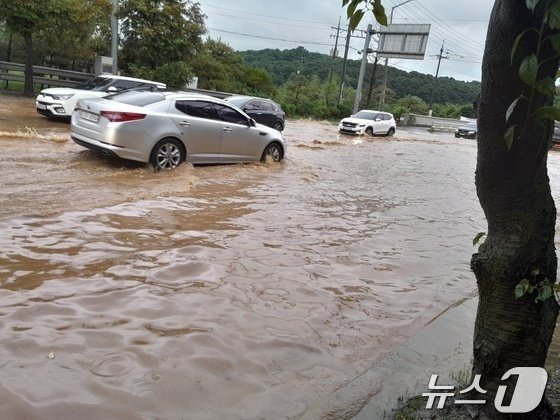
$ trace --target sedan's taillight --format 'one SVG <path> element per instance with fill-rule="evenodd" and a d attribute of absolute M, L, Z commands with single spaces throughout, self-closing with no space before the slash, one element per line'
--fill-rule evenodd
<path fill-rule="evenodd" d="M 146 114 L 128 112 L 106 111 L 101 111 L 100 114 L 101 116 L 106 118 L 112 122 L 125 122 L 139 120 L 146 118 Z"/>

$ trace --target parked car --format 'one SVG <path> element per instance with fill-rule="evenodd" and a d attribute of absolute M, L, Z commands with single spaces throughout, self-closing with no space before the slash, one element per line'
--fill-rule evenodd
<path fill-rule="evenodd" d="M 36 106 L 37 112 L 51 119 L 69 120 L 79 99 L 102 97 L 129 89 L 165 89 L 166 85 L 158 82 L 134 78 L 110 75 L 102 75 L 95 78 L 73 88 L 50 88 L 42 90 L 36 98 Z"/>
<path fill-rule="evenodd" d="M 350 117 L 341 120 L 338 127 L 339 132 L 349 134 L 385 135 L 390 136 L 394 135 L 396 131 L 396 122 L 392 114 L 388 113 L 371 110 L 361 110 Z"/>
<path fill-rule="evenodd" d="M 279 131 L 257 123 L 247 114 L 225 101 L 212 97 L 195 93 L 144 91 L 130 91 L 102 98 L 80 100 L 72 116 L 71 125 L 71 137 L 79 145 L 100 152 L 104 155 L 114 155 L 120 158 L 151 163 L 157 170 L 174 168 L 185 161 L 195 164 L 248 162 L 271 160 L 277 162 L 284 158 L 286 151 L 286 141 Z"/>
<path fill-rule="evenodd" d="M 556 121 L 555 121 L 553 134 L 552 138 L 552 142 L 557 144 L 560 143 L 560 122 Z"/>
<path fill-rule="evenodd" d="M 273 128 L 279 131 L 283 130 L 285 126 L 285 114 L 280 105 L 269 99 L 248 96 L 234 95 L 224 99 L 239 108 L 259 123 Z"/>
<path fill-rule="evenodd" d="M 477 137 L 477 125 L 476 121 L 474 122 L 469 122 L 466 124 L 457 128 L 455 131 L 455 137 L 458 138 L 462 137 L 465 138 L 476 139 Z"/>

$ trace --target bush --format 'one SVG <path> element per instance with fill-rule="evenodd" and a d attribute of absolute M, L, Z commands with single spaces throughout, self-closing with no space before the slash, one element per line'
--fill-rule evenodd
<path fill-rule="evenodd" d="M 192 78 L 193 74 L 189 66 L 185 62 L 179 61 L 178 62 L 166 63 L 154 69 L 143 67 L 130 66 L 135 78 L 136 77 L 161 82 L 166 84 L 169 89 L 175 90 L 179 90 L 184 88 Z"/>

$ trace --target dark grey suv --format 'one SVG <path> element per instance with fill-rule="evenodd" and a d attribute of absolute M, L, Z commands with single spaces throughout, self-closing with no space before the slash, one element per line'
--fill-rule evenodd
<path fill-rule="evenodd" d="M 225 98 L 226 101 L 231 103 L 242 110 L 257 122 L 268 126 L 280 131 L 284 130 L 285 124 L 285 113 L 278 104 L 271 100 L 257 97 L 236 95 Z"/>

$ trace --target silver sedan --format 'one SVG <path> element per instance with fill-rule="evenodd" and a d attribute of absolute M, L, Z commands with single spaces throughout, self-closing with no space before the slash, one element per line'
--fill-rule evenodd
<path fill-rule="evenodd" d="M 171 169 L 186 161 L 196 164 L 249 162 L 270 160 L 277 162 L 284 158 L 286 151 L 286 142 L 282 134 L 276 130 L 257 123 L 245 113 L 229 103 L 209 96 L 192 93 L 136 91 L 132 91 L 104 98 L 80 100 L 72 116 L 71 125 L 71 137 L 78 144 L 106 155 L 114 155 L 121 158 L 150 163 L 157 169 Z"/>

